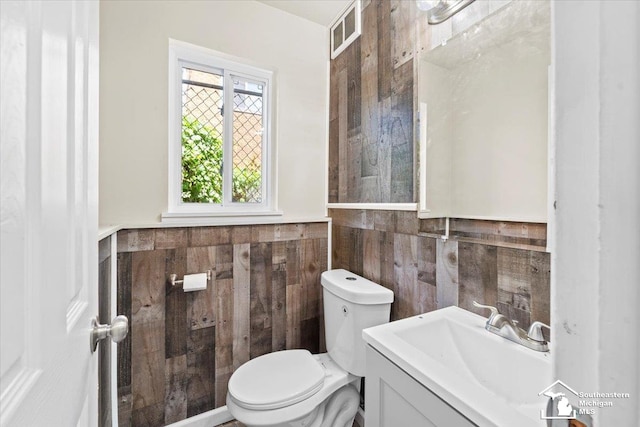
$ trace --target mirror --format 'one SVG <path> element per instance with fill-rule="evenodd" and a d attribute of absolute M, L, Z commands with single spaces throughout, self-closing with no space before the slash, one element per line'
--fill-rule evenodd
<path fill-rule="evenodd" d="M 448 217 L 537 222 L 547 222 L 548 190 L 549 92 L 550 38 L 550 6 L 548 1 L 527 1 L 495 2 L 477 1 L 446 22 L 429 28 L 431 42 L 420 57 L 418 75 L 420 159 L 420 217 Z"/>

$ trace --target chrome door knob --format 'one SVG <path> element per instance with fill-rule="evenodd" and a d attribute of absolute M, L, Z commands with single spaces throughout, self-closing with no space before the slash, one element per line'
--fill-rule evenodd
<path fill-rule="evenodd" d="M 92 329 L 90 335 L 90 344 L 92 353 L 96 351 L 98 342 L 105 338 L 110 337 L 114 343 L 120 342 L 128 335 L 128 318 L 123 315 L 118 315 L 113 319 L 111 324 L 100 324 L 97 317 L 92 320 Z"/>

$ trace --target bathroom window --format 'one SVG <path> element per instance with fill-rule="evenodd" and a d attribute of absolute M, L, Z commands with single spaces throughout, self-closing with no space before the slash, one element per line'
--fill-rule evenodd
<path fill-rule="evenodd" d="M 355 40 L 361 35 L 361 0 L 355 0 L 349 5 L 335 21 L 331 24 L 330 29 L 331 59 L 335 58 Z"/>
<path fill-rule="evenodd" d="M 197 215 L 196 216 L 268 213 L 272 211 L 271 167 L 270 108 L 272 73 L 234 60 L 204 48 L 171 40 L 169 50 L 169 212 L 162 217 Z"/>

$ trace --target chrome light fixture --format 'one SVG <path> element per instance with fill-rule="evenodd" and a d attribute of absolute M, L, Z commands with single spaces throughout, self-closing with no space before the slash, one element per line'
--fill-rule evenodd
<path fill-rule="evenodd" d="M 428 23 L 432 25 L 439 24 L 448 19 L 475 1 L 476 0 L 415 0 L 419 9 L 427 12 Z"/>

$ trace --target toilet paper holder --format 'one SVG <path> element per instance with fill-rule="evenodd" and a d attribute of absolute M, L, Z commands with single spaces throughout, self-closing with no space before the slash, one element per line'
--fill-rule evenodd
<path fill-rule="evenodd" d="M 177 274 L 170 274 L 168 280 L 169 284 L 173 287 L 174 287 L 179 284 L 181 284 L 185 281 L 183 279 L 179 280 L 177 280 Z M 207 270 L 206 272 L 208 281 L 211 280 L 212 276 L 212 270 Z"/>

